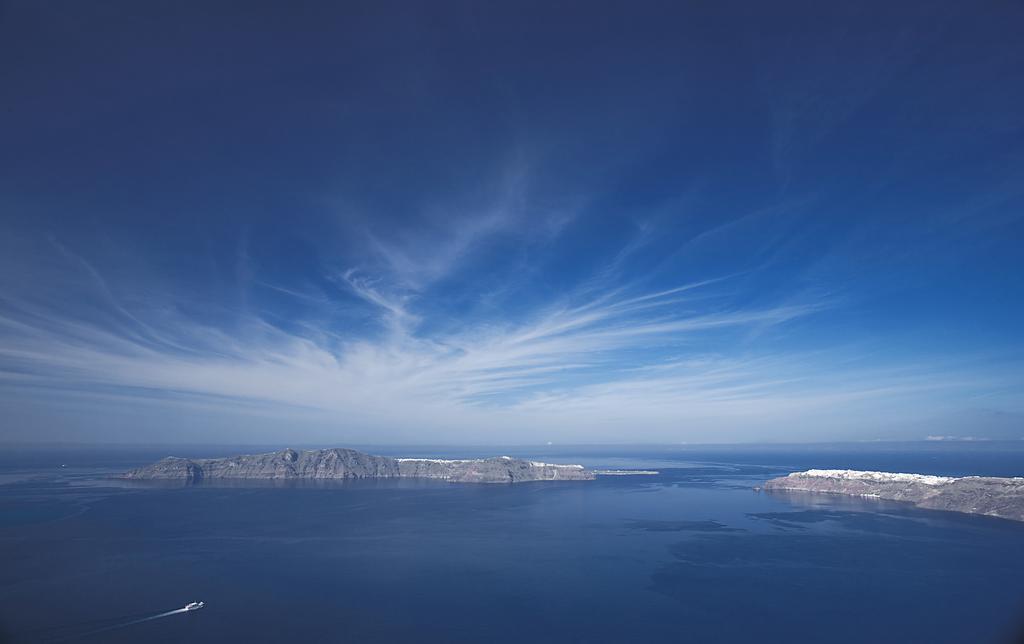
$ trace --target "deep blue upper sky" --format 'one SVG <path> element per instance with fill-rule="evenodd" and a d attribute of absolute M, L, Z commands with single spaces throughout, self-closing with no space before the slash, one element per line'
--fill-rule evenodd
<path fill-rule="evenodd" d="M 0 414 L 9 440 L 363 442 L 707 442 L 955 437 L 1024 438 L 1024 116 L 1024 5 L 1006 2 L 396 3 L 26 2 L 0 4 Z"/>

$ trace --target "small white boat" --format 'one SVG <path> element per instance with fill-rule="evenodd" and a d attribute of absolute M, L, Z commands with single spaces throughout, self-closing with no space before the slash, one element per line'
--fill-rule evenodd
<path fill-rule="evenodd" d="M 187 604 L 184 608 L 185 611 L 192 611 L 200 609 L 204 607 L 205 603 L 201 601 L 199 602 L 192 602 Z"/>

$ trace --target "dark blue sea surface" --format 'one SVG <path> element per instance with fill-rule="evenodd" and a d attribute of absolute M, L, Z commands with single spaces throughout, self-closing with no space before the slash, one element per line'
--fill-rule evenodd
<path fill-rule="evenodd" d="M 845 445 L 802 447 L 686 448 L 372 448 L 368 451 L 419 456 L 515 455 L 598 467 L 658 469 L 658 476 L 602 477 L 595 481 L 483 485 L 404 480 L 319 484 L 152 485 L 123 483 L 106 477 L 171 453 L 188 456 L 221 455 L 265 450 L 237 447 L 6 450 L 0 462 L 0 641 L 29 642 L 640 642 L 1012 642 L 1024 626 L 1024 524 L 990 518 L 929 511 L 869 499 L 757 492 L 754 488 L 768 478 L 807 467 L 871 469 L 939 474 L 1024 475 L 1024 444 L 975 445 Z M 195 600 L 207 602 L 202 610 L 140 621 Z"/>

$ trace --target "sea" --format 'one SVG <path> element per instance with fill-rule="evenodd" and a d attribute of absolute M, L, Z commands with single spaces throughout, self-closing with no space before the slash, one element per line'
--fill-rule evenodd
<path fill-rule="evenodd" d="M 1024 523 L 922 509 L 874 499 L 759 491 L 766 479 L 809 468 L 862 469 L 946 475 L 1024 476 L 1024 441 L 968 443 L 878 443 L 793 446 L 560 446 L 484 448 L 357 446 L 368 452 L 398 456 L 455 458 L 506 455 L 606 469 L 645 469 L 657 475 L 603 476 L 594 481 L 505 484 L 451 484 L 437 481 L 385 480 L 319 483 L 152 484 L 116 480 L 119 473 L 171 454 L 193 458 L 277 450 L 285 446 L 8 447 L 0 452 L 0 642 L 302 642 L 531 643 L 606 642 L 900 642 L 981 644 L 1024 641 Z M 192 601 L 205 603 L 198 611 L 177 610 Z"/>

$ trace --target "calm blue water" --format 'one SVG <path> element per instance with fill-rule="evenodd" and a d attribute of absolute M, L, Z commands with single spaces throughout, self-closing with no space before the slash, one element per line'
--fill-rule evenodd
<path fill-rule="evenodd" d="M 721 449 L 584 448 L 498 450 L 510 453 L 602 467 L 655 467 L 662 473 L 655 477 L 604 477 L 594 482 L 472 486 L 406 481 L 284 486 L 264 485 L 166 487 L 118 484 L 102 477 L 164 456 L 163 450 L 7 451 L 0 463 L 0 637 L 19 642 L 75 641 L 96 642 L 633 642 L 991 642 L 1008 641 L 1024 627 L 1024 524 L 921 510 L 869 500 L 759 493 L 751 489 L 769 477 L 807 467 L 844 467 L 949 474 L 1024 475 L 1024 445 L 995 444 L 978 446 L 857 446 Z M 206 601 L 204 610 L 117 627 L 194 601 Z M 497 451 L 408 448 L 403 455 L 470 455 Z M 237 448 L 174 448 L 176 454 L 197 456 L 251 451 Z"/>

